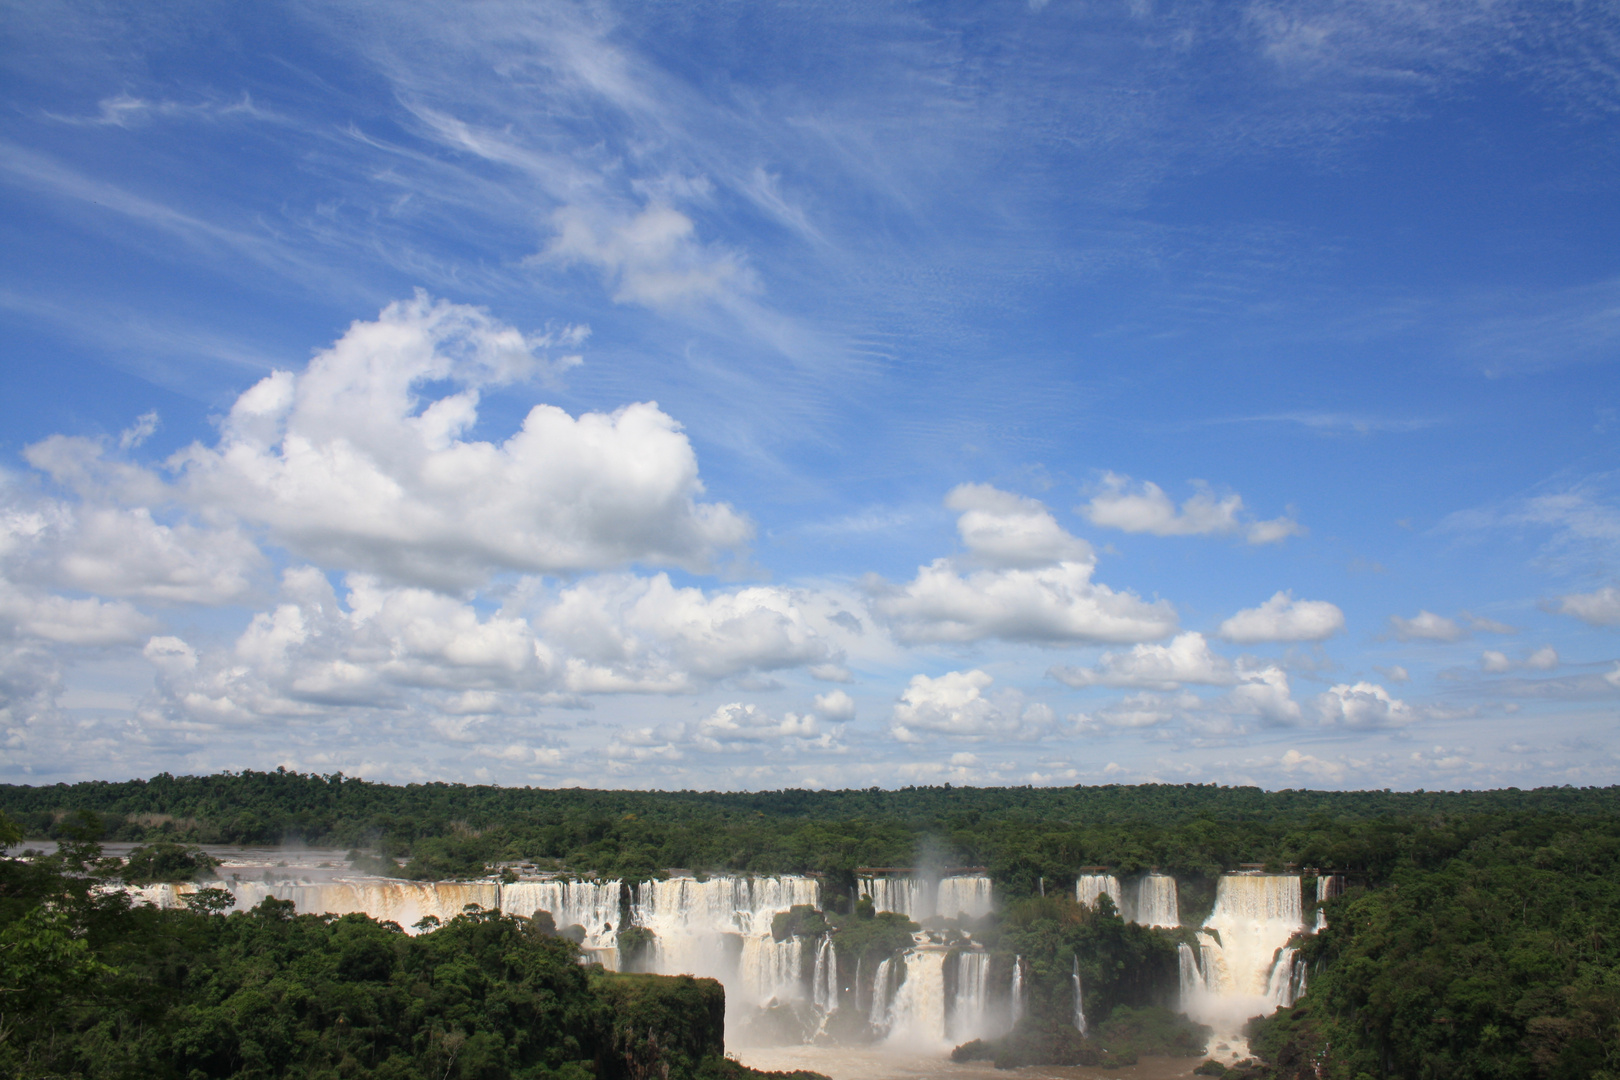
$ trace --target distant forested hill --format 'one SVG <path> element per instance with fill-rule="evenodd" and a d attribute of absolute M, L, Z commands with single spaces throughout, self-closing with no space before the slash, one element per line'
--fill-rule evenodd
<path fill-rule="evenodd" d="M 1094 863 L 1130 871 L 1152 865 L 1186 875 L 1211 875 L 1244 863 L 1295 863 L 1344 871 L 1371 881 L 1385 880 L 1398 866 L 1436 867 L 1487 837 L 1513 833 L 1533 848 L 1540 837 L 1620 823 L 1620 788 L 1564 788 L 1470 792 L 1276 792 L 1209 785 L 986 788 L 928 787 L 817 792 L 798 790 L 746 793 L 561 790 L 444 784 L 391 785 L 280 770 L 38 787 L 0 786 L 0 806 L 34 838 L 47 838 L 72 811 L 100 814 L 107 839 L 256 844 L 296 843 L 372 850 L 407 861 L 413 877 L 475 875 L 495 861 L 528 860 L 564 869 L 635 877 L 658 874 L 668 868 L 762 872 L 817 872 L 847 877 L 858 866 L 985 866 L 1007 895 L 1025 895 Z"/>

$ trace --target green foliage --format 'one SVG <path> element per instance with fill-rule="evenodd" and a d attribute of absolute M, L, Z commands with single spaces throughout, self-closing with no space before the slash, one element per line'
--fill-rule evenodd
<path fill-rule="evenodd" d="M 361 873 L 394 878 L 402 876 L 403 870 L 399 863 L 386 855 L 358 850 L 350 850 L 346 858 L 351 868 Z"/>
<path fill-rule="evenodd" d="M 0 849 L 8 848 L 19 844 L 23 839 L 23 833 L 21 829 L 4 811 L 0 811 Z"/>
<path fill-rule="evenodd" d="M 429 836 L 420 840 L 414 845 L 411 859 L 402 871 L 394 871 L 411 880 L 465 880 L 483 877 L 487 871 L 488 847 L 473 837 L 454 835 L 448 836 Z"/>
<path fill-rule="evenodd" d="M 817 937 L 827 932 L 832 927 L 820 911 L 809 905 L 795 905 L 789 911 L 777 913 L 772 920 L 772 934 L 775 941 L 784 941 L 791 937 Z"/>
<path fill-rule="evenodd" d="M 630 925 L 622 928 L 616 936 L 616 945 L 618 949 L 620 966 L 627 971 L 636 971 L 645 964 L 653 943 L 656 939 L 656 934 L 648 928 Z M 579 940 L 583 940 L 585 936 L 581 928 Z"/>
<path fill-rule="evenodd" d="M 1083 1036 L 1071 1026 L 1024 1022 L 1007 1035 L 996 1040 L 975 1040 L 953 1049 L 951 1059 L 958 1062 L 991 1061 L 997 1069 L 1015 1069 L 1030 1066 L 1066 1066 L 1121 1067 L 1137 1064 L 1137 1055 L 1128 1049 L 1112 1052 L 1096 1040 Z"/>
<path fill-rule="evenodd" d="M 162 841 L 132 849 L 126 861 L 123 874 L 125 880 L 134 884 L 192 881 L 207 875 L 218 865 L 218 861 L 196 846 Z"/>
<path fill-rule="evenodd" d="M 1029 1013 L 1051 1024 L 1067 1024 L 1073 1016 L 1072 974 L 1078 959 L 1086 1017 L 1106 1017 L 1122 1006 L 1173 1005 L 1179 981 L 1174 935 L 1124 922 L 1106 901 L 1095 910 L 1082 906 L 1066 892 L 1014 901 L 1006 906 L 1000 917 L 975 935 L 987 948 L 1023 957 L 1027 974 L 1026 987 Z"/>
<path fill-rule="evenodd" d="M 724 990 L 714 981 L 654 976 L 607 976 L 580 964 L 578 947 L 561 937 L 533 932 L 530 920 L 475 910 L 417 938 L 363 916 L 297 916 L 290 902 L 267 899 L 250 912 L 218 913 L 221 890 L 201 890 L 189 911 L 132 906 L 126 894 L 104 888 L 120 870 L 86 844 L 56 858 L 27 861 L 0 858 L 0 1076 L 23 1078 L 74 1076 L 82 1080 L 345 1077 L 396 1080 L 631 1080 L 647 1076 L 749 1080 L 757 1074 L 723 1062 Z"/>
<path fill-rule="evenodd" d="M 1442 793 L 1263 791 L 1210 785 L 1161 785 L 1058 788 L 909 788 L 899 791 L 655 792 L 518 789 L 436 783 L 402 786 L 279 771 L 48 786 L 0 786 L 0 805 L 30 836 L 58 838 L 74 828 L 77 810 L 101 815 L 93 839 L 272 844 L 294 839 L 315 846 L 380 849 L 386 857 L 410 857 L 407 874 L 424 878 L 478 876 L 492 862 L 539 859 L 549 866 L 628 879 L 659 877 L 668 868 L 759 873 L 818 872 L 847 887 L 857 866 L 915 865 L 932 851 L 949 864 L 988 866 L 1005 896 L 1019 897 L 1070 884 L 1079 865 L 1106 864 L 1128 874 L 1154 865 L 1183 878 L 1215 875 L 1241 862 L 1322 866 L 1381 881 L 1403 864 L 1435 868 L 1480 838 L 1529 820 L 1614 813 L 1614 788 Z"/>
<path fill-rule="evenodd" d="M 869 966 L 913 945 L 912 935 L 921 927 L 902 914 L 883 912 L 868 918 L 857 916 L 837 916 L 823 913 L 826 922 L 837 931 L 837 946 L 840 957 L 846 962 L 853 963 L 865 959 Z"/>
<path fill-rule="evenodd" d="M 1105 1022 L 1097 1025 L 1095 1037 L 1102 1046 L 1118 1051 L 1130 1050 L 1140 1055 L 1179 1057 L 1197 1057 L 1203 1054 L 1211 1034 L 1209 1027 L 1195 1023 L 1183 1015 L 1161 1006 L 1146 1006 L 1134 1008 L 1122 1005 L 1114 1009 Z"/>
<path fill-rule="evenodd" d="M 1281 1069 L 1303 1068 L 1320 1058 L 1343 1077 L 1432 1076 L 1458 1080 L 1516 1077 L 1568 1080 L 1620 1076 L 1620 938 L 1613 930 L 1620 915 L 1620 821 L 1589 819 L 1578 829 L 1551 815 L 1483 838 L 1437 868 L 1403 867 L 1380 889 L 1356 889 L 1327 906 L 1328 928 L 1304 946 L 1312 962 L 1309 991 L 1296 1008 L 1254 1025 L 1250 1037 L 1256 1052 Z"/>
<path fill-rule="evenodd" d="M 1354 888 L 1328 906 L 1329 930 L 1303 943 L 1312 988 L 1299 1005 L 1253 1026 L 1254 1076 L 1586 1079 L 1620 1077 L 1620 803 L 1615 788 L 1477 792 L 1275 792 L 1201 785 L 752 793 L 557 791 L 432 784 L 401 787 L 281 771 L 42 787 L 0 786 L 0 843 L 13 820 L 27 836 L 57 839 L 57 854 L 30 864 L 0 859 L 0 934 L 17 927 L 16 963 L 85 941 L 88 958 L 114 972 L 79 981 L 68 952 L 54 1008 L 22 1026 L 18 994 L 0 994 L 0 1064 L 19 1074 L 47 1069 L 93 1076 L 74 1054 L 120 1058 L 187 1030 L 201 1047 L 225 1031 L 255 1031 L 232 1058 L 185 1068 L 252 1072 L 296 1034 L 301 1061 L 353 1075 L 477 1075 L 468 1062 L 511 1062 L 526 1037 L 502 1018 L 486 1031 L 446 1017 L 483 1015 L 490 976 L 468 977 L 469 999 L 437 998 L 418 944 L 492 925 L 483 914 L 385 947 L 344 949 L 301 921 L 273 903 L 249 913 L 141 912 L 93 886 L 121 872 L 96 847 L 102 837 L 156 844 L 300 842 L 377 850 L 393 872 L 426 879 L 480 876 L 493 864 L 526 860 L 577 873 L 645 879 L 677 866 L 703 872 L 822 873 L 834 910 L 784 917 L 778 934 L 817 933 L 815 918 L 837 933 L 839 962 L 865 970 L 909 944 L 915 924 L 847 900 L 858 867 L 943 864 L 989 866 L 1004 909 L 973 932 L 999 966 L 1023 956 L 1031 1031 L 1065 1044 L 1076 957 L 1094 1033 L 1118 1018 L 1151 1033 L 1139 1010 L 1168 1005 L 1176 982 L 1175 934 L 1127 925 L 1109 911 L 1082 911 L 1069 896 L 1079 866 L 1103 863 L 1124 875 L 1153 866 L 1179 877 L 1182 923 L 1199 924 L 1212 906 L 1216 876 L 1241 862 L 1314 866 L 1345 874 Z M 401 1030 L 360 1054 L 304 1016 L 337 1016 L 325 994 L 383 985 L 390 1012 L 345 1014 L 350 1030 Z M 600 1065 L 592 1053 L 520 1066 L 557 1075 Z M 257 926 L 262 954 L 204 926 Z M 573 947 L 511 920 L 525 946 Z M 726 1069 L 720 1058 L 686 1051 L 690 1070 Z M 191 1061 L 189 1043 L 162 1044 L 177 1062 Z M 237 982 L 197 983 L 243 967 Z M 311 938 L 296 948 L 276 935 Z"/>
<path fill-rule="evenodd" d="M 706 1058 L 724 1056 L 725 989 L 713 979 L 598 972 L 592 976 L 592 987 L 607 1009 L 610 1051 L 606 1080 L 640 1078 L 656 1075 L 660 1065 L 667 1066 L 672 1076 L 693 1076 Z"/>
<path fill-rule="evenodd" d="M 1107 1022 L 1096 1027 L 1089 1037 L 1081 1035 L 1069 1022 L 1049 1018 L 1025 1017 L 1008 1036 L 994 1040 L 976 1040 L 953 1049 L 952 1059 L 959 1062 L 990 1060 L 999 1070 L 1031 1066 L 1066 1066 L 1121 1067 L 1134 1064 L 1143 1055 L 1183 1057 L 1199 1057 L 1209 1036 L 1209 1029 L 1165 1008 L 1151 1007 L 1136 1009 L 1121 1006 Z"/>

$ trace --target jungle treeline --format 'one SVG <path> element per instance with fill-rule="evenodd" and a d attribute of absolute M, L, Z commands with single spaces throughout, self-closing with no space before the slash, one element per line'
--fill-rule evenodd
<path fill-rule="evenodd" d="M 229 912 L 230 893 L 209 887 L 190 895 L 187 907 L 165 910 L 134 902 L 119 886 L 130 868 L 101 853 L 90 817 L 78 816 L 62 827 L 58 851 L 43 858 L 0 857 L 0 1076 L 22 1080 L 208 1080 L 647 1080 L 826 1080 L 813 1074 L 760 1074 L 724 1057 L 724 989 L 717 981 L 683 976 L 619 975 L 581 964 L 579 948 L 544 920 L 471 909 L 429 933 L 410 936 L 397 925 L 362 916 L 297 915 L 291 902 L 268 898 L 249 912 Z M 0 844 L 18 839 L 13 825 L 0 815 Z"/>
<path fill-rule="evenodd" d="M 663 792 L 514 788 L 439 783 L 396 785 L 279 770 L 36 787 L 0 785 L 0 807 L 33 838 L 47 839 L 74 810 L 99 814 L 107 840 L 265 845 L 290 844 L 369 851 L 400 862 L 404 876 L 427 880 L 480 875 L 496 862 L 525 861 L 558 870 L 635 879 L 660 876 L 672 867 L 707 872 L 852 874 L 859 866 L 985 867 L 1006 896 L 1028 896 L 1088 865 L 1107 865 L 1124 874 L 1155 866 L 1178 875 L 1211 876 L 1247 863 L 1322 867 L 1381 882 L 1399 865 L 1439 866 L 1483 838 L 1534 822 L 1568 822 L 1620 813 L 1620 788 L 1561 788 L 1472 792 L 1278 791 L 1209 785 L 971 788 L 945 786 L 841 791 Z"/>
<path fill-rule="evenodd" d="M 539 790 L 433 784 L 402 786 L 276 771 L 0 790 L 0 806 L 35 839 L 189 843 L 295 843 L 363 851 L 418 878 L 472 876 L 512 861 L 634 880 L 681 868 L 698 872 L 817 873 L 838 884 L 860 867 L 985 867 L 994 879 L 1002 909 L 975 932 L 987 946 L 1030 963 L 1033 1029 L 987 1054 L 1013 1062 L 1049 1048 L 1069 1017 L 1068 974 L 1079 963 L 1094 1024 L 1140 1022 L 1173 988 L 1175 952 L 1191 931 L 1147 931 L 1072 903 L 1073 876 L 1084 866 L 1107 866 L 1123 875 L 1153 866 L 1182 878 L 1183 920 L 1195 924 L 1213 901 L 1215 875 L 1250 864 L 1343 874 L 1348 890 L 1325 905 L 1326 929 L 1295 940 L 1309 961 L 1309 989 L 1294 1007 L 1251 1026 L 1257 1062 L 1231 1076 L 1411 1080 L 1620 1080 L 1620 788 L 1467 792 L 1278 792 L 1196 785 L 731 793 Z M 503 916 L 480 914 L 414 939 L 359 918 L 294 917 L 275 906 L 242 915 L 119 909 L 116 899 L 42 899 L 22 860 L 7 860 L 0 888 L 0 982 L 29 986 L 17 963 L 37 963 L 39 983 L 88 1012 L 45 1012 L 56 1047 L 100 1047 L 113 1056 L 145 1041 L 191 1063 L 189 1076 L 304 1075 L 279 1066 L 238 1073 L 186 1053 L 262 1029 L 335 1074 L 365 1028 L 371 1069 L 410 1068 L 451 1076 L 611 1075 L 618 1063 L 597 976 L 577 972 L 569 946 Z M 29 1030 L 23 1011 L 41 995 L 0 993 L 0 1046 Z M 527 1001 L 557 1001 L 561 1019 L 532 1021 L 494 987 L 515 980 Z M 187 1006 L 159 1025 L 145 1018 L 163 1000 L 140 987 L 174 987 Z M 560 1047 L 542 1060 L 523 1032 L 537 1024 Z M 252 1034 L 230 1060 L 245 1062 L 271 1044 Z M 724 1067 L 722 1059 L 696 1052 L 686 1072 Z M 444 1066 L 445 1039 L 465 1038 L 457 1065 Z M 116 991 L 126 1004 L 98 1014 L 94 1002 Z"/>

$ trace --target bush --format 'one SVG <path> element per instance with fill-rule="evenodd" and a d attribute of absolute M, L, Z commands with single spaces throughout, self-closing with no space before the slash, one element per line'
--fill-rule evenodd
<path fill-rule="evenodd" d="M 159 842 L 135 848 L 130 854 L 123 869 L 123 879 L 133 884 L 172 883 L 191 881 L 210 873 L 219 863 L 196 846 Z"/>
<path fill-rule="evenodd" d="M 772 932 L 774 940 L 780 942 L 792 937 L 819 937 L 831 928 L 820 911 L 810 905 L 795 905 L 787 912 L 780 912 L 773 917 Z"/>

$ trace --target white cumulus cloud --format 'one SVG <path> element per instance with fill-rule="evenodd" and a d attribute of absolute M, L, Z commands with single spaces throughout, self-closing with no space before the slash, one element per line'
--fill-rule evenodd
<path fill-rule="evenodd" d="M 1559 613 L 1573 616 L 1594 626 L 1620 625 L 1620 588 L 1607 586 L 1589 593 L 1568 594 L 1558 598 L 1556 609 Z"/>
<path fill-rule="evenodd" d="M 1290 516 L 1260 521 L 1247 519 L 1243 512 L 1243 500 L 1237 493 L 1219 496 L 1205 484 L 1195 481 L 1196 492 L 1178 507 L 1160 486 L 1150 481 L 1134 484 L 1130 477 L 1109 472 L 1104 475 L 1099 489 L 1080 510 L 1094 525 L 1119 529 L 1126 532 L 1170 536 L 1226 535 L 1241 532 L 1250 544 L 1276 543 L 1304 531 Z"/>
<path fill-rule="evenodd" d="M 1063 666 L 1053 667 L 1048 674 L 1071 686 L 1081 688 L 1092 686 L 1135 687 L 1172 691 L 1185 683 L 1216 685 L 1230 685 L 1238 679 L 1235 666 L 1231 661 L 1211 651 L 1204 636 L 1196 631 L 1178 635 L 1164 645 L 1143 643 L 1124 653 L 1105 652 L 1096 666 L 1091 668 Z"/>
<path fill-rule="evenodd" d="M 578 263 L 595 267 L 605 275 L 616 302 L 666 307 L 679 301 L 716 298 L 752 288 L 752 276 L 738 256 L 723 249 L 704 245 L 697 240 L 695 225 L 687 215 L 667 205 L 649 205 L 631 216 L 577 207 L 565 207 L 554 214 L 556 233 L 541 257 L 564 265 Z"/>
<path fill-rule="evenodd" d="M 757 586 L 709 595 L 693 587 L 678 588 L 662 573 L 645 578 L 627 574 L 595 575 L 559 591 L 536 617 L 548 641 L 569 652 L 568 687 L 578 692 L 665 691 L 688 689 L 694 681 L 804 665 L 836 665 L 842 655 L 803 605 L 814 597 L 775 586 Z"/>
<path fill-rule="evenodd" d="M 181 519 L 168 523 L 157 520 L 149 508 L 113 506 L 100 493 L 79 502 L 34 495 L 11 477 L 0 475 L 0 572 L 14 582 L 71 589 L 99 595 L 166 604 L 217 605 L 243 600 L 252 592 L 254 580 L 266 563 L 256 544 L 236 525 L 209 526 Z M 78 440 L 74 448 L 96 461 L 105 448 L 90 440 Z"/>
<path fill-rule="evenodd" d="M 577 331 L 530 338 L 473 308 L 417 297 L 389 305 L 373 322 L 355 322 L 335 345 L 317 355 L 302 374 L 278 370 L 241 395 L 229 413 L 217 446 L 195 444 L 172 459 L 188 501 L 265 527 L 277 541 L 325 566 L 378 573 L 407 583 L 471 585 L 500 570 L 557 573 L 617 567 L 636 562 L 707 570 L 721 552 L 737 549 L 752 536 L 749 523 L 725 504 L 703 502 L 695 454 L 678 424 L 651 402 L 575 417 L 552 405 L 535 405 L 517 432 L 499 443 L 471 439 L 481 388 L 556 370 L 570 360 L 545 361 L 538 355 L 550 346 L 576 344 Z M 444 381 L 461 388 L 431 401 L 418 396 L 424 385 Z"/>
<path fill-rule="evenodd" d="M 841 690 L 834 690 L 826 694 L 816 695 L 814 699 L 814 711 L 817 716 L 836 722 L 846 722 L 854 719 L 856 712 L 856 704 L 849 694 Z"/>
<path fill-rule="evenodd" d="M 709 752 L 751 749 L 751 744 L 780 743 L 786 740 L 812 740 L 821 734 L 816 716 L 789 712 L 778 718 L 752 704 L 732 703 L 720 707 L 696 725 L 695 740 L 699 748 Z"/>
<path fill-rule="evenodd" d="M 1449 642 L 1456 641 L 1468 636 L 1468 630 L 1452 619 L 1421 609 L 1417 616 L 1409 619 L 1395 615 L 1389 616 L 1389 624 L 1393 635 L 1400 641 L 1427 640 Z"/>
<path fill-rule="evenodd" d="M 1294 726 L 1302 721 L 1302 708 L 1293 700 L 1287 674 L 1279 667 L 1269 666 L 1261 669 L 1245 673 L 1243 682 L 1233 688 L 1218 704 L 1221 711 L 1231 714 L 1255 716 L 1263 725 L 1273 727 Z"/>
<path fill-rule="evenodd" d="M 870 606 L 901 642 L 970 642 L 994 637 L 1012 641 L 1130 643 L 1161 638 L 1175 630 L 1176 615 L 1168 601 L 1149 601 L 1092 581 L 1095 566 L 1089 547 L 1062 531 L 1039 503 L 980 485 L 953 490 L 951 501 L 968 524 L 958 523 L 973 562 L 991 563 L 993 568 L 965 569 L 947 557 L 920 568 L 914 580 L 901 586 L 879 585 Z M 1028 565 L 1039 559 L 1056 559 L 1043 565 Z"/>
<path fill-rule="evenodd" d="M 1175 611 L 1167 601 L 1146 602 L 1129 592 L 1119 592 L 1091 581 L 1093 567 L 1089 564 L 1068 562 L 1040 569 L 959 572 L 948 559 L 921 568 L 913 582 L 874 598 L 872 608 L 889 622 L 896 637 L 903 642 L 969 642 L 992 637 L 1015 641 L 1127 643 L 1163 637 L 1176 629 Z"/>
<path fill-rule="evenodd" d="M 985 566 L 1031 568 L 1067 561 L 1089 563 L 1095 560 L 1091 546 L 1062 528 L 1045 505 L 1034 499 L 1003 491 L 986 484 L 962 484 L 947 494 L 945 506 L 960 513 L 956 528 L 975 562 Z"/>
<path fill-rule="evenodd" d="M 95 597 L 73 598 L 25 588 L 0 580 L 0 635 L 33 638 L 62 644 L 95 646 L 139 644 L 156 628 L 154 621 L 125 601 L 108 601 Z"/>
<path fill-rule="evenodd" d="M 1342 631 L 1346 625 L 1342 610 L 1330 602 L 1322 601 L 1295 600 L 1290 592 L 1280 591 L 1257 608 L 1241 610 L 1221 623 L 1219 633 L 1222 638 L 1240 644 L 1279 642 L 1321 641 Z"/>
<path fill-rule="evenodd" d="M 1054 719 L 1051 709 L 1042 703 L 1027 703 L 1014 691 L 991 697 L 985 693 L 994 681 L 992 676 L 980 669 L 953 671 L 934 678 L 919 674 L 913 677 L 892 710 L 891 734 L 901 742 L 917 742 L 932 734 L 975 740 L 991 737 L 1027 736 L 1041 733 L 1050 728 Z"/>
<path fill-rule="evenodd" d="M 1317 714 L 1322 724 L 1357 729 L 1393 728 L 1410 724 L 1418 718 L 1414 710 L 1402 700 L 1394 698 L 1380 685 L 1363 681 L 1352 684 L 1338 684 L 1316 697 Z"/>

